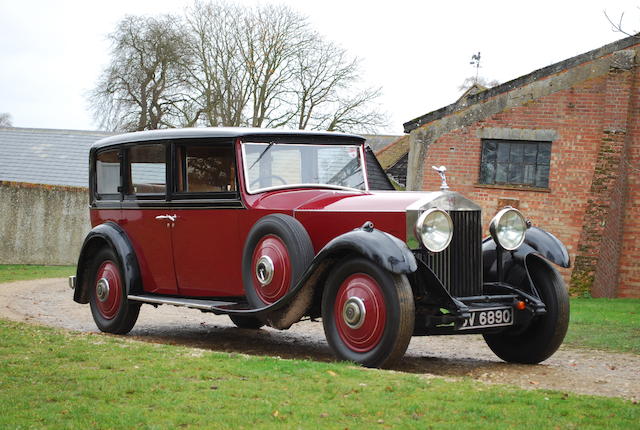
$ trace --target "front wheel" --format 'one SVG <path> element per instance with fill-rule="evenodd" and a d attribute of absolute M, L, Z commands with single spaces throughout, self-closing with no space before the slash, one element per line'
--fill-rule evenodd
<path fill-rule="evenodd" d="M 100 331 L 117 334 L 126 334 L 132 329 L 137 320 L 141 304 L 132 302 L 127 299 L 127 292 L 118 260 L 114 251 L 108 248 L 103 248 L 96 255 L 92 262 L 89 274 L 90 289 L 90 305 L 93 318 Z"/>
<path fill-rule="evenodd" d="M 559 348 L 566 334 L 569 321 L 569 302 L 568 293 L 563 280 L 555 269 L 545 261 L 536 256 L 527 260 L 527 268 L 536 289 L 546 307 L 546 314 L 536 317 L 524 331 L 511 332 L 507 331 L 495 334 L 487 334 L 483 337 L 491 350 L 500 358 L 508 362 L 528 364 L 537 364 L 547 359 Z"/>
<path fill-rule="evenodd" d="M 336 267 L 328 277 L 322 300 L 322 316 L 325 335 L 330 346 L 337 357 L 343 360 L 352 361 L 368 367 L 390 367 L 406 353 L 414 329 L 415 309 L 412 291 L 406 276 L 394 274 L 363 258 L 353 258 L 346 261 Z"/>

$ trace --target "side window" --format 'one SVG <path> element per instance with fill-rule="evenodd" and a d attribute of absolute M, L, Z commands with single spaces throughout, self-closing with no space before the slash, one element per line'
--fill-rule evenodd
<path fill-rule="evenodd" d="M 100 199 L 111 197 L 119 197 L 120 175 L 120 160 L 118 156 L 120 150 L 108 150 L 97 153 L 96 162 L 96 191 Z"/>
<path fill-rule="evenodd" d="M 160 144 L 151 144 L 147 145 L 142 145 L 129 148 L 127 165 L 129 181 L 126 194 L 129 195 L 157 195 L 166 193 L 166 149 L 164 145 Z"/>
<path fill-rule="evenodd" d="M 234 156 L 232 145 L 178 145 L 177 150 L 177 171 L 176 192 L 181 193 L 225 193 L 237 191 Z"/>

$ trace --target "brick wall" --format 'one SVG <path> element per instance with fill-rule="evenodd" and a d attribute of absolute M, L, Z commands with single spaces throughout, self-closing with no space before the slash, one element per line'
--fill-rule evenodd
<path fill-rule="evenodd" d="M 628 50 L 622 54 L 616 53 L 597 62 L 608 61 L 612 66 L 604 73 L 581 80 L 579 72 L 568 86 L 564 72 L 534 82 L 538 87 L 547 86 L 547 94 L 527 100 L 517 106 L 484 116 L 478 115 L 432 140 L 423 151 L 419 188 L 430 190 L 439 188 L 440 179 L 431 169 L 432 165 L 446 165 L 450 188 L 475 200 L 483 206 L 485 233 L 492 215 L 507 202 L 518 207 L 534 224 L 551 232 L 564 242 L 570 253 L 575 269 L 564 270 L 563 275 L 575 293 L 589 291 L 596 296 L 640 297 L 640 151 L 638 123 L 640 104 L 637 87 L 639 71 L 624 60 L 621 67 L 616 67 L 618 56 L 634 58 L 635 52 Z M 486 129 L 517 129 L 530 133 L 540 130 L 554 131 L 557 136 L 553 139 L 549 190 L 478 185 L 481 150 L 481 137 Z M 416 134 L 428 135 L 438 125 L 426 124 Z M 563 79 L 564 89 L 553 92 L 553 85 Z M 518 89 L 517 95 L 526 94 L 527 87 Z M 500 104 L 500 100 L 490 100 L 486 103 Z M 504 94 L 500 97 L 513 97 L 517 94 Z M 463 111 L 449 116 L 470 114 Z"/>

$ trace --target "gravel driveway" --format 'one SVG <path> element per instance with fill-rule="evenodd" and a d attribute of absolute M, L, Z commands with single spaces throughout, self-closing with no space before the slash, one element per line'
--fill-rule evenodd
<path fill-rule="evenodd" d="M 432 376 L 455 378 L 468 377 L 482 382 L 514 385 L 528 389 L 552 389 L 561 391 L 640 400 L 640 355 L 563 347 L 551 358 L 539 365 L 515 365 L 502 362 L 487 348 L 481 336 L 457 336 L 414 337 L 404 358 L 394 370 Z M 143 305 L 137 324 L 129 336 L 145 341 L 175 344 L 220 351 L 330 361 L 333 357 L 325 341 L 321 322 L 303 321 L 286 331 L 279 331 L 269 328 L 254 331 L 235 328 L 227 317 L 202 313 L 196 310 L 166 306 L 155 307 Z M 66 279 L 46 279 L 0 284 L 0 317 L 84 332 L 98 332 L 91 317 L 89 306 L 72 302 L 72 291 L 68 289 Z"/>

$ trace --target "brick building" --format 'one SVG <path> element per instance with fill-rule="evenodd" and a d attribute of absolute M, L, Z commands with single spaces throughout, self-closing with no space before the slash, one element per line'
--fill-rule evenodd
<path fill-rule="evenodd" d="M 409 190 L 436 189 L 440 183 L 439 177 L 431 169 L 431 165 L 447 165 L 449 186 L 483 205 L 485 227 L 498 208 L 508 205 L 520 208 L 535 224 L 557 235 L 568 247 L 574 267 L 562 272 L 573 293 L 580 294 L 588 292 L 597 297 L 640 297 L 640 70 L 639 66 L 640 38 L 630 37 L 533 72 L 493 88 L 463 97 L 455 103 L 403 124 L 408 136 L 378 153 L 382 165 L 396 178 L 403 175 L 399 171 L 406 164 L 406 185 Z"/>

